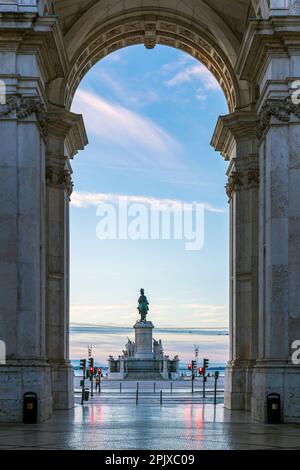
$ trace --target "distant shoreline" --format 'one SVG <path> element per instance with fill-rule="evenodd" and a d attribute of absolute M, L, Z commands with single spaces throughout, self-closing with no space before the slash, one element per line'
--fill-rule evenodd
<path fill-rule="evenodd" d="M 177 331 L 183 331 L 181 330 L 188 331 L 229 331 L 229 327 L 175 327 L 162 326 L 154 328 L 158 331 L 166 330 Z M 132 330 L 132 326 L 124 326 L 112 324 L 111 325 L 107 324 L 107 325 L 98 324 L 76 323 L 71 323 L 69 328 L 92 328 L 111 329 Z"/>
<path fill-rule="evenodd" d="M 166 354 L 174 356 L 179 354 L 181 361 L 188 362 L 194 357 L 195 351 L 195 344 L 199 346 L 199 357 L 209 357 L 212 363 L 225 363 L 228 361 L 229 339 L 229 330 L 226 328 L 198 328 L 194 327 L 190 328 L 177 328 L 160 327 L 155 329 L 154 337 L 162 340 Z M 87 350 L 87 345 L 93 345 L 93 350 L 94 358 L 101 363 L 105 363 L 110 355 L 118 357 L 125 345 L 128 337 L 133 338 L 134 333 L 134 329 L 131 327 L 91 324 L 73 323 L 70 327 L 70 352 L 72 358 L 85 357 Z"/>

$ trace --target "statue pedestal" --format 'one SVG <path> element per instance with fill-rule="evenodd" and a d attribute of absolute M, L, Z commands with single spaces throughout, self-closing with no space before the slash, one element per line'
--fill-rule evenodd
<path fill-rule="evenodd" d="M 153 332 L 154 326 L 152 322 L 142 321 L 137 321 L 133 328 L 135 331 L 135 344 L 129 339 L 123 355 L 115 359 L 111 355 L 109 358 L 109 380 L 149 380 L 153 381 L 166 380 L 172 378 L 172 372 L 177 378 L 179 375 L 179 361 L 178 356 L 171 360 L 163 354 L 163 350 L 161 341 L 155 342 L 155 347 L 153 347 Z"/>
<path fill-rule="evenodd" d="M 135 333 L 135 348 L 136 346 L 135 355 L 135 359 L 154 359 L 153 352 L 153 345 L 152 332 L 154 327 L 152 322 L 145 322 L 139 321 L 134 325 Z"/>

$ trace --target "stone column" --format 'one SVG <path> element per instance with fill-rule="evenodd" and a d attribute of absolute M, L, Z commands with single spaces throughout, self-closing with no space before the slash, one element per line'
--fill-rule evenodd
<path fill-rule="evenodd" d="M 55 409 L 67 409 L 73 407 L 73 371 L 69 359 L 69 203 L 73 188 L 71 173 L 70 157 L 85 145 L 85 134 L 81 116 L 76 115 L 61 108 L 51 106 L 48 116 L 49 124 L 49 133 L 47 141 L 46 169 L 46 284 L 47 354 L 48 360 L 52 367 L 52 381 L 53 403 Z M 76 145 L 72 150 L 68 144 Z"/>
<path fill-rule="evenodd" d="M 258 156 L 256 130 L 256 114 L 249 111 L 240 111 L 219 119 L 212 143 L 215 148 L 220 151 L 226 159 L 230 161 L 228 172 L 228 183 L 226 187 L 230 208 L 230 314 L 230 356 L 226 374 L 225 399 L 225 407 L 232 409 L 250 409 L 252 389 L 252 370 L 257 357 L 258 325 L 258 198 L 259 177 Z"/>
<path fill-rule="evenodd" d="M 0 12 L 5 12 L 1 19 L 0 58 L 0 84 L 1 88 L 0 119 L 0 197 L 1 201 L 0 212 L 1 227 L 0 234 L 0 339 L 6 343 L 7 360 L 5 365 L 0 365 L 0 421 L 21 421 L 23 397 L 24 392 L 36 392 L 38 396 L 39 412 L 38 420 L 44 420 L 51 416 L 53 408 L 52 393 L 57 403 L 57 385 L 52 386 L 52 381 L 59 382 L 52 375 L 52 361 L 62 357 L 61 342 L 56 356 L 49 346 L 49 324 L 53 339 L 53 323 L 49 322 L 49 310 L 45 302 L 53 288 L 52 283 L 46 295 L 46 287 L 49 283 L 47 258 L 50 253 L 51 274 L 56 273 L 56 260 L 60 265 L 61 259 L 55 259 L 54 232 L 58 227 L 54 208 L 57 201 L 64 225 L 64 233 L 68 234 L 67 202 L 63 205 L 57 196 L 50 211 L 55 228 L 50 234 L 47 219 L 49 211 L 50 190 L 46 188 L 46 164 L 49 183 L 49 162 L 55 166 L 62 156 L 73 156 L 69 150 L 76 146 L 80 139 L 75 131 L 65 146 L 59 146 L 49 133 L 49 106 L 47 92 L 50 83 L 62 82 L 67 75 L 69 65 L 57 17 L 48 15 L 41 2 L 16 0 L 0 6 Z M 68 300 L 66 295 L 64 307 L 64 329 L 68 328 L 67 308 Z M 53 159 L 49 157 L 52 150 L 46 150 L 47 139 L 54 144 Z M 68 267 L 68 250 L 65 236 L 64 264 Z M 67 359 L 67 338 L 63 338 L 63 357 Z M 62 386 L 64 392 L 72 388 L 69 381 Z M 64 279 L 66 294 L 67 290 L 66 275 Z M 3 100 L 3 84 L 5 84 L 5 95 Z M 59 247 L 58 258 L 63 253 Z M 61 276 L 61 264 L 57 272 Z M 57 314 L 53 310 L 51 305 L 51 314 Z M 61 306 L 61 295 L 58 300 Z M 64 274 L 69 270 L 65 267 Z"/>
<path fill-rule="evenodd" d="M 265 398 L 268 393 L 275 392 L 281 394 L 283 409 L 283 421 L 288 422 L 300 422 L 300 383 L 299 368 L 291 363 L 293 341 L 300 339 L 300 315 L 299 311 L 300 299 L 300 205 L 300 109 L 291 105 L 290 97 L 285 100 L 267 100 L 264 104 L 260 115 L 259 134 L 261 138 L 260 154 L 262 181 L 260 196 L 260 262 L 259 271 L 260 277 L 259 290 L 259 359 L 256 365 L 254 381 L 255 389 L 252 401 L 253 416 L 260 420 L 265 420 Z"/>
<path fill-rule="evenodd" d="M 292 365 L 292 342 L 300 338 L 300 212 L 299 208 L 300 190 L 300 105 L 292 101 L 293 82 L 300 79 L 299 55 L 300 49 L 299 16 L 293 16 L 293 7 L 289 16 L 278 16 L 275 10 L 270 11 L 271 21 L 251 22 L 245 37 L 247 40 L 242 48 L 237 66 L 241 78 L 251 81 L 259 92 L 257 101 L 260 172 L 259 217 L 259 338 L 258 358 L 253 373 L 253 393 L 251 409 L 254 418 L 264 422 L 266 415 L 266 395 L 271 392 L 280 393 L 282 402 L 282 418 L 284 422 L 300 422 L 300 381 L 299 366 Z"/>
<path fill-rule="evenodd" d="M 39 421 L 48 418 L 52 411 L 51 382 L 50 368 L 46 361 L 45 340 L 45 324 L 44 279 L 45 260 L 44 221 L 45 204 L 44 177 L 45 143 L 44 145 L 45 113 L 40 96 L 28 97 L 15 94 L 6 96 L 6 104 L 0 106 L 0 198 L 1 202 L 0 209 L 1 228 L 0 233 L 0 283 L 1 287 L 0 306 L 0 339 L 5 342 L 7 354 L 6 365 L 0 366 L 0 421 L 21 421 L 23 394 L 27 392 L 36 392 L 38 396 L 39 410 Z M 0 69 L 4 73 L 15 73 L 16 61 L 22 69 L 22 59 L 13 51 L 8 54 L 6 67 Z M 0 50 L 0 63 L 4 64 L 4 59 Z"/>

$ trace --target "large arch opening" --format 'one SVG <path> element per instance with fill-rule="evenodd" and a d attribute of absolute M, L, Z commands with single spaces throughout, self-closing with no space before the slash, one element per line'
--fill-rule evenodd
<path fill-rule="evenodd" d="M 252 158 L 244 157 L 242 170 L 235 168 L 235 156 L 245 145 L 247 139 L 254 155 L 256 152 L 255 113 L 251 111 L 257 90 L 252 88 L 249 83 L 239 78 L 234 69 L 237 60 L 244 29 L 244 23 L 248 16 L 248 10 L 237 5 L 236 16 L 224 15 L 224 9 L 208 7 L 205 1 L 186 12 L 183 4 L 176 10 L 161 5 L 159 9 L 146 1 L 142 8 L 131 9 L 116 1 L 113 9 L 99 9 L 96 1 L 92 7 L 62 21 L 65 37 L 65 44 L 70 63 L 69 71 L 64 78 L 55 80 L 47 86 L 50 102 L 59 109 L 63 107 L 70 109 L 75 92 L 88 71 L 98 62 L 111 53 L 129 46 L 143 44 L 150 50 L 158 44 L 175 48 L 185 52 L 204 65 L 214 76 L 223 90 L 230 113 L 229 118 L 219 120 L 213 139 L 213 146 L 222 153 L 226 160 L 232 160 L 228 171 L 229 181 L 227 188 L 228 197 L 232 200 L 235 189 L 239 187 L 242 173 L 249 191 L 258 186 L 257 167 Z M 237 369 L 241 377 L 236 380 L 235 376 L 229 376 L 230 383 L 226 386 L 229 391 L 228 407 L 232 406 L 232 397 L 236 398 L 234 407 L 241 409 L 248 407 L 251 394 L 251 379 L 247 380 L 247 363 L 256 357 L 256 333 L 249 335 L 248 326 L 250 320 L 256 329 L 257 321 L 256 300 L 251 298 L 256 295 L 256 278 L 252 273 L 252 267 L 239 278 L 238 259 L 244 255 L 237 251 L 243 249 L 244 239 L 233 234 L 230 240 L 230 364 Z M 79 146 L 75 148 L 74 143 L 83 130 L 79 131 L 68 138 L 68 147 L 74 150 L 68 153 L 71 160 Z M 241 319 L 237 314 L 241 298 L 247 296 L 248 313 Z M 232 205 L 230 213 L 231 230 L 238 230 L 239 226 L 235 223 L 237 210 Z M 252 203 L 252 193 L 247 202 L 249 211 L 256 210 L 256 205 Z M 63 19 L 65 13 L 63 3 L 59 11 Z M 248 246 L 247 256 L 251 259 L 252 246 Z M 241 329 L 244 333 L 243 338 L 236 332 Z M 76 120 L 78 116 L 71 113 L 70 118 Z M 249 390 L 244 389 L 244 383 L 249 383 Z M 71 164 L 68 160 L 66 171 L 70 170 Z M 69 344 L 65 332 L 65 345 Z M 256 237 L 249 242 L 256 243 Z M 250 215 L 250 223 L 255 215 Z M 248 395 L 248 405 L 244 404 Z M 232 26 L 237 28 L 233 34 Z M 244 225 L 246 231 L 250 229 Z M 68 332 L 68 319 L 66 324 Z"/>
<path fill-rule="evenodd" d="M 65 80 L 57 80 L 50 88 L 49 92 L 52 102 L 63 103 L 70 108 L 76 90 L 86 73 L 99 61 L 111 53 L 125 47 L 141 44 L 150 49 L 159 44 L 169 46 L 184 51 L 205 65 L 217 79 L 224 92 L 230 112 L 249 105 L 256 90 L 251 90 L 248 83 L 238 78 L 234 70 L 238 55 L 245 24 L 249 11 L 247 7 L 243 7 L 235 0 L 235 15 L 224 14 L 224 5 L 213 8 L 202 1 L 189 6 L 182 2 L 174 9 L 170 6 L 168 1 L 162 3 L 158 9 L 151 1 L 144 1 L 142 7 L 135 8 L 116 2 L 113 7 L 105 6 L 99 7 L 99 2 L 95 1 L 93 5 L 87 9 L 82 8 L 81 15 L 74 6 L 74 15 L 70 14 L 70 10 L 65 11 L 65 3 L 57 2 L 56 9 L 63 19 L 62 24 L 65 30 L 65 42 L 70 63 L 70 70 Z M 235 32 L 231 29 L 235 26 Z"/>
<path fill-rule="evenodd" d="M 298 167 L 299 111 L 294 101 L 299 72 L 298 61 L 298 0 L 124 0 L 35 0 L 31 2 L 15 0 L 1 4 L 1 80 L 5 85 L 8 97 L 0 105 L 0 120 L 3 146 L 1 196 L 6 203 L 1 205 L 1 219 L 5 225 L 0 269 L 4 293 L 1 297 L 1 329 L 7 352 L 7 364 L 1 366 L 0 381 L 2 386 L 10 373 L 11 389 L 1 395 L 0 420 L 21 420 L 23 396 L 29 383 L 38 394 L 40 402 L 40 419 L 47 419 L 56 408 L 71 408 L 73 404 L 72 371 L 68 358 L 69 300 L 69 200 L 73 190 L 71 160 L 88 143 L 82 116 L 70 112 L 73 96 L 88 71 L 100 59 L 131 44 L 143 44 L 149 49 L 158 44 L 182 50 L 206 65 L 219 81 L 226 95 L 230 114 L 219 117 L 211 143 L 228 161 L 226 190 L 230 203 L 230 358 L 225 398 L 226 408 L 250 410 L 254 417 L 263 422 L 265 415 L 265 398 L 268 393 L 280 393 L 283 400 L 283 419 L 288 422 L 299 421 L 299 408 L 297 399 L 298 375 L 291 358 L 291 342 L 299 334 L 297 285 L 300 265 L 297 232 L 299 214 L 295 209 L 299 196 L 295 171 Z"/>
<path fill-rule="evenodd" d="M 158 330 L 155 336 L 160 335 L 167 353 L 173 356 L 180 354 L 182 372 L 187 371 L 187 364 L 194 355 L 194 344 L 200 343 L 200 357 L 209 356 L 213 365 L 224 367 L 228 360 L 228 211 L 225 191 L 227 163 L 216 155 L 210 145 L 210 139 L 218 114 L 227 112 L 227 105 L 221 88 L 210 72 L 201 64 L 189 55 L 165 46 L 159 46 L 152 52 L 146 51 L 143 46 L 136 46 L 112 54 L 97 65 L 87 74 L 76 94 L 72 110 L 83 115 L 90 143 L 85 152 L 74 159 L 73 166 L 74 193 L 71 198 L 71 266 L 71 320 L 77 324 L 72 328 L 71 357 L 77 360 L 87 352 L 87 333 L 95 347 L 95 358 L 99 366 L 107 365 L 108 355 L 117 355 L 133 332 L 132 326 L 137 319 L 136 298 L 140 283 L 145 287 L 151 302 L 150 317 Z M 127 197 L 129 208 L 134 204 L 144 204 L 147 211 L 153 203 L 160 206 L 186 203 L 190 207 L 196 203 L 205 205 L 204 247 L 189 252 L 185 248 L 186 240 L 173 241 L 171 233 L 170 240 L 152 240 L 149 220 L 147 240 L 122 240 L 120 233 L 116 231 L 116 240 L 96 240 L 96 208 L 104 201 L 118 207 L 118 199 Z M 217 251 L 218 264 L 213 261 Z"/>

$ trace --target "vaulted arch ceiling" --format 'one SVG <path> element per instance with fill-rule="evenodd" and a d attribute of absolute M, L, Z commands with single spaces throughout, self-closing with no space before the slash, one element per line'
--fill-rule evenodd
<path fill-rule="evenodd" d="M 218 79 L 224 91 L 231 111 L 241 103 L 240 90 L 233 70 L 237 59 L 245 29 L 251 4 L 251 0 L 71 0 L 53 0 L 54 8 L 59 17 L 65 40 L 66 47 L 71 66 L 71 70 L 67 88 L 67 102 L 69 106 L 74 93 L 82 78 L 93 65 L 104 56 L 120 48 L 135 44 L 145 43 L 146 47 L 152 47 L 157 43 L 171 46 L 185 51 L 204 63 Z"/>
<path fill-rule="evenodd" d="M 89 34 L 100 23 L 109 19 L 112 21 L 119 16 L 135 11 L 140 13 L 164 11 L 177 16 L 181 16 L 200 25 L 213 36 L 215 40 L 233 62 L 237 53 L 244 33 L 250 5 L 250 0 L 71 0 L 53 0 L 56 13 L 58 14 L 67 42 L 68 51 L 72 56 L 77 48 L 72 39 L 85 41 Z"/>

